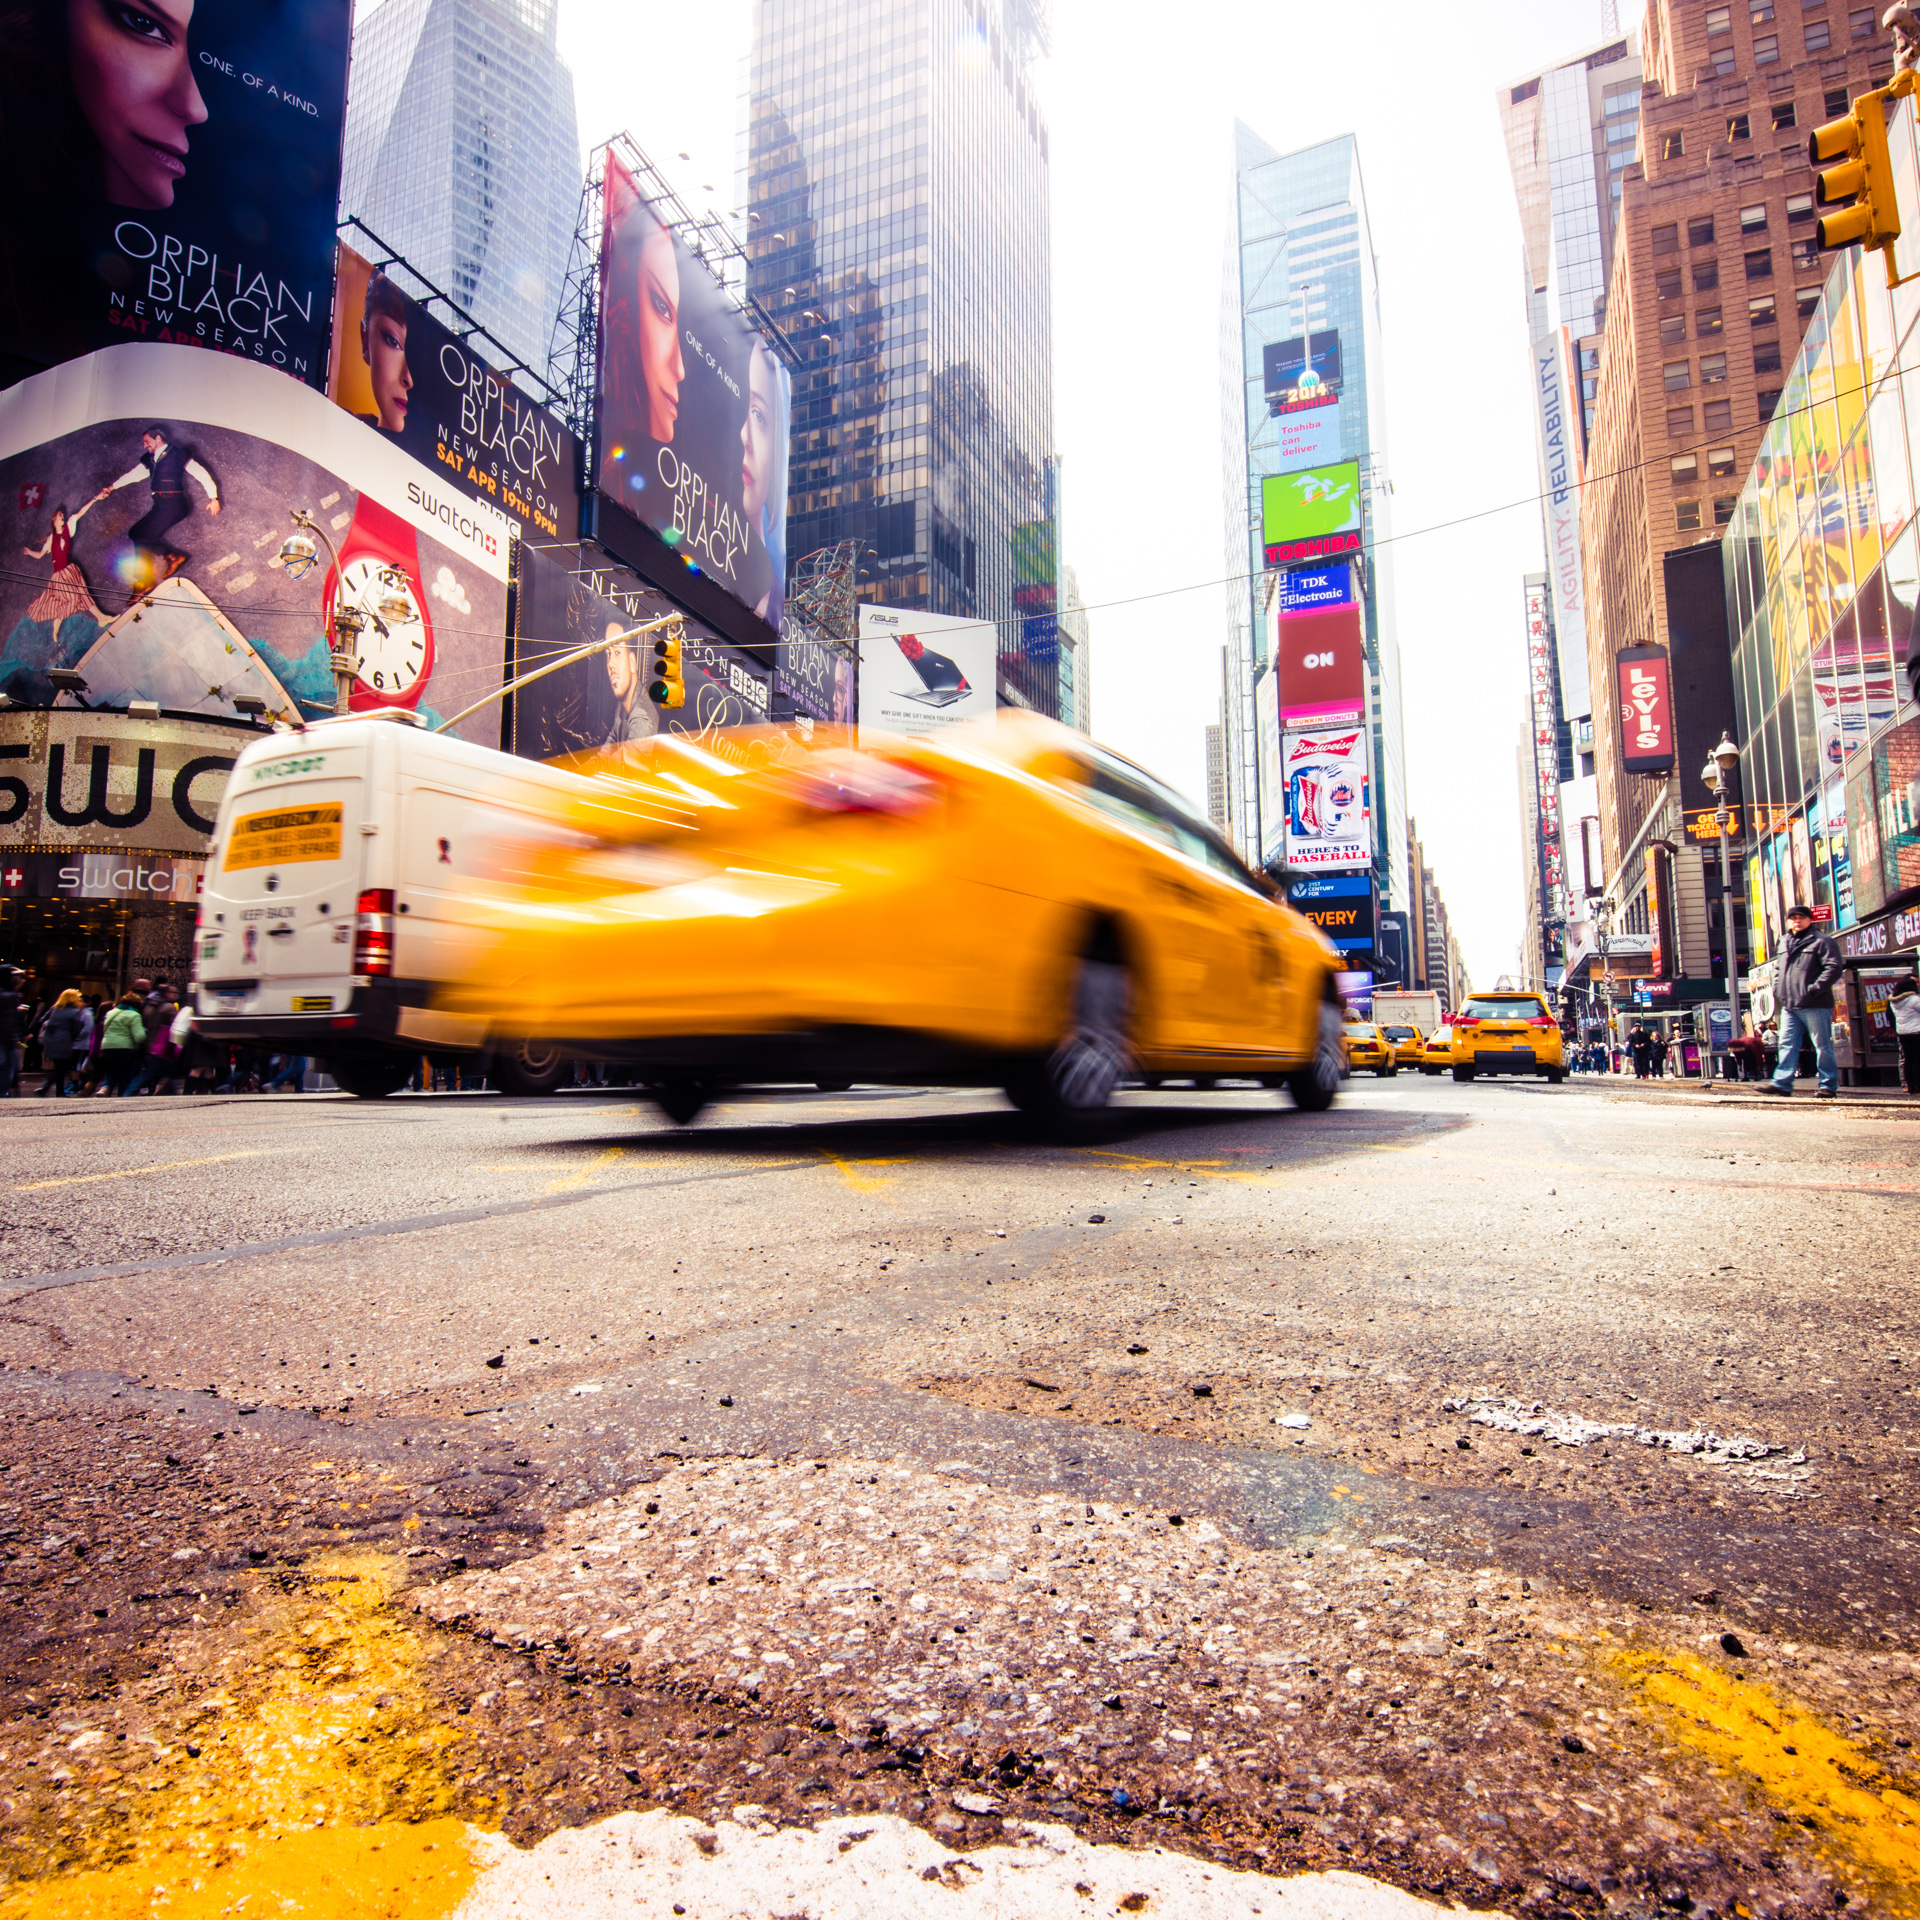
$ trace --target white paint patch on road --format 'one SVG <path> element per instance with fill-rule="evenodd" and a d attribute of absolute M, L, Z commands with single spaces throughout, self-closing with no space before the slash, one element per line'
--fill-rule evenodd
<path fill-rule="evenodd" d="M 926 1832 L 894 1816 L 854 1816 L 806 1828 L 777 1829 L 745 1807 L 715 1825 L 662 1811 L 617 1815 L 587 1828 L 562 1830 L 524 1853 L 499 1835 L 475 1835 L 484 1870 L 454 1920 L 555 1920 L 587 1913 L 662 1920 L 673 1914 L 725 1914 L 729 1920 L 769 1920 L 803 1914 L 814 1920 L 896 1920 L 936 1897 L 942 1915 L 1042 1920 L 1126 1912 L 1204 1920 L 1435 1920 L 1470 1910 L 1438 1907 L 1378 1881 L 1345 1871 L 1274 1879 L 1155 1849 L 1087 1844 L 1063 1826 L 1022 1826 L 1012 1843 L 957 1854 Z"/>

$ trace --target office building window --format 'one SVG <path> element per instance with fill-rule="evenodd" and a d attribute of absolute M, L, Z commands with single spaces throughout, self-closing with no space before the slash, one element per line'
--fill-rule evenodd
<path fill-rule="evenodd" d="M 1709 37 L 1728 33 L 1731 29 L 1731 7 L 1727 6 L 1709 7 L 1706 13 L 1706 26 Z"/>
<path fill-rule="evenodd" d="M 1796 308 L 1798 317 L 1802 320 L 1810 318 L 1818 307 L 1821 295 L 1821 288 L 1816 285 L 1799 287 L 1796 291 Z"/>
<path fill-rule="evenodd" d="M 1698 478 L 1698 458 L 1694 452 L 1689 451 L 1672 457 L 1670 461 L 1670 477 L 1673 484 L 1692 483 Z"/>
<path fill-rule="evenodd" d="M 1669 439 L 1690 439 L 1694 429 L 1694 414 L 1691 407 L 1666 410 L 1666 428 Z"/>
<path fill-rule="evenodd" d="M 1685 312 L 1662 318 L 1659 323 L 1661 345 L 1665 347 L 1683 344 L 1687 337 L 1687 325 Z"/>
<path fill-rule="evenodd" d="M 1707 402 L 1703 410 L 1703 420 L 1705 428 L 1709 433 L 1732 431 L 1732 403 L 1730 399 Z"/>
<path fill-rule="evenodd" d="M 1735 449 L 1731 446 L 1709 449 L 1707 456 L 1709 474 L 1715 477 L 1732 477 L 1735 471 Z"/>
<path fill-rule="evenodd" d="M 1829 119 L 1845 116 L 1849 111 L 1851 106 L 1851 97 L 1846 87 L 1827 89 L 1824 94 L 1824 114 Z"/>
<path fill-rule="evenodd" d="M 1657 297 L 1662 300 L 1668 300 L 1680 298 L 1682 294 L 1682 278 L 1680 269 L 1674 268 L 1655 272 L 1655 288 Z"/>
<path fill-rule="evenodd" d="M 1727 138 L 1729 142 L 1743 142 L 1751 139 L 1750 117 L 1745 113 L 1729 116 Z"/>
<path fill-rule="evenodd" d="M 1827 48 L 1831 43 L 1831 34 L 1829 25 L 1825 20 L 1807 22 L 1804 30 L 1805 46 L 1808 53 L 1814 53 Z"/>
<path fill-rule="evenodd" d="M 1663 367 L 1663 380 L 1665 389 L 1670 392 L 1684 390 L 1691 386 L 1691 362 L 1684 360 L 1665 363 Z"/>
<path fill-rule="evenodd" d="M 1796 106 L 1792 100 L 1773 102 L 1771 110 L 1772 129 L 1777 132 L 1791 129 L 1796 126 Z"/>
<path fill-rule="evenodd" d="M 1695 261 L 1692 266 L 1692 280 L 1695 293 L 1705 293 L 1715 291 L 1719 285 L 1717 260 Z"/>
<path fill-rule="evenodd" d="M 1688 240 L 1690 248 L 1696 248 L 1713 245 L 1715 240 L 1715 223 L 1712 214 L 1688 219 Z"/>
<path fill-rule="evenodd" d="M 1737 503 L 1737 496 L 1718 496 L 1713 501 L 1714 513 L 1714 524 L 1718 527 L 1728 526 L 1733 519 Z"/>
<path fill-rule="evenodd" d="M 1656 255 L 1672 253 L 1679 250 L 1678 227 L 1674 224 L 1651 228 L 1650 237 L 1651 251 Z"/>
<path fill-rule="evenodd" d="M 1684 156 L 1684 132 L 1674 131 L 1662 135 L 1661 158 L 1668 161 L 1675 160 Z"/>
<path fill-rule="evenodd" d="M 1697 531 L 1702 527 L 1701 502 L 1697 499 L 1677 501 L 1675 507 L 1675 524 L 1678 531 Z"/>
<path fill-rule="evenodd" d="M 1734 53 L 1731 48 L 1722 48 L 1712 53 L 1709 63 L 1709 71 L 1716 78 L 1731 77 L 1736 69 L 1736 61 Z"/>
<path fill-rule="evenodd" d="M 1740 224 L 1743 237 L 1764 233 L 1768 225 L 1768 210 L 1764 204 L 1744 206 L 1740 210 Z"/>
<path fill-rule="evenodd" d="M 1813 195 L 1809 193 L 1789 196 L 1784 204 L 1789 225 L 1806 223 L 1815 219 L 1815 204 Z"/>
<path fill-rule="evenodd" d="M 1779 60 L 1779 46 L 1777 34 L 1755 35 L 1753 42 L 1753 55 L 1756 66 L 1774 63 Z"/>
<path fill-rule="evenodd" d="M 1727 359 L 1724 352 L 1700 356 L 1700 377 L 1702 385 L 1725 383 L 1727 376 Z"/>
<path fill-rule="evenodd" d="M 1774 17 L 1774 7 L 1773 0 L 1750 0 L 1750 22 L 1756 25 L 1772 21 Z"/>
<path fill-rule="evenodd" d="M 1807 236 L 1790 241 L 1791 264 L 1794 271 L 1815 270 L 1821 265 L 1817 237 Z"/>
<path fill-rule="evenodd" d="M 1695 336 L 1703 338 L 1720 334 L 1723 330 L 1722 308 L 1717 307 L 1698 309 L 1695 318 Z"/>
<path fill-rule="evenodd" d="M 1874 34 L 1876 27 L 1876 14 L 1873 8 L 1851 10 L 1848 14 L 1850 36 L 1854 38 L 1869 38 Z"/>
<path fill-rule="evenodd" d="M 1749 325 L 1755 328 L 1777 326 L 1776 295 L 1769 293 L 1764 295 L 1751 297 L 1749 301 Z"/>
<path fill-rule="evenodd" d="M 1771 254 L 1767 249 L 1746 253 L 1744 258 L 1745 278 L 1749 282 L 1771 279 L 1773 271 Z"/>
<path fill-rule="evenodd" d="M 1772 341 L 1756 343 L 1753 350 L 1753 365 L 1756 374 L 1778 373 L 1782 365 L 1781 347 L 1777 339 Z"/>
<path fill-rule="evenodd" d="M 1777 389 L 1762 390 L 1757 394 L 1758 414 L 1759 423 L 1765 425 L 1771 418 L 1781 396 L 1781 390 Z"/>

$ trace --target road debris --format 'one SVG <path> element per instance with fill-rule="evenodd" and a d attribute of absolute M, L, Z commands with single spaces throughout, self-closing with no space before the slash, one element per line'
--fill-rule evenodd
<path fill-rule="evenodd" d="M 1601 1440 L 1621 1440 L 1674 1453 L 1700 1457 L 1714 1465 L 1737 1465 L 1785 1456 L 1784 1464 L 1790 1467 L 1807 1465 L 1808 1455 L 1804 1446 L 1789 1456 L 1784 1445 L 1747 1437 L 1725 1438 L 1707 1429 L 1662 1430 L 1631 1423 L 1606 1423 L 1548 1409 L 1543 1403 L 1491 1398 L 1468 1398 L 1443 1401 L 1442 1411 L 1464 1413 L 1473 1423 L 1530 1438 L 1545 1438 L 1560 1446 L 1579 1447 Z"/>

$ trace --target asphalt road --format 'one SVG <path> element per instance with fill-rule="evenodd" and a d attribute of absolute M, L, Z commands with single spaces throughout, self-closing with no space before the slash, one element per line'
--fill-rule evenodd
<path fill-rule="evenodd" d="M 1913 1340 L 1920 1133 L 1902 1111 L 1722 1110 L 1579 1086 L 1456 1084 L 1360 1080 L 1322 1117 L 1257 1092 L 1129 1094 L 1097 1140 L 1063 1147 L 972 1093 L 742 1094 L 677 1131 L 625 1094 L 5 1103 L 0 1288 L 0 1859 L 23 1900 L 42 1876 L 124 1860 L 184 1793 L 205 1833 L 272 1819 L 236 1788 L 223 1803 L 201 1775 L 303 1671 L 287 1647 L 336 1648 L 310 1683 L 355 1706 L 356 1786 L 327 1803 L 340 1820 L 458 1814 L 527 1840 L 619 1808 L 764 1806 L 775 1820 L 892 1809 L 968 1847 L 1019 1814 L 1271 1869 L 1339 1865 L 1510 1912 L 1908 1910 L 1920 1893 L 1915 1771 L 1920 1351 Z M 366 1635 L 402 1636 L 417 1684 L 383 1680 Z"/>

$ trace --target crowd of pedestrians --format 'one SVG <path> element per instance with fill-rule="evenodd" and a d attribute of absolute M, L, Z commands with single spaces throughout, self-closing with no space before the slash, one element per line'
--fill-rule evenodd
<path fill-rule="evenodd" d="M 168 981 L 137 980 L 118 998 L 98 993 L 84 995 L 73 987 L 37 1001 L 26 996 L 15 969 L 0 969 L 0 1098 L 20 1095 L 24 1078 L 40 1075 L 32 1092 L 42 1097 L 132 1097 L 142 1095 L 302 1091 L 308 1062 L 303 1056 L 270 1053 L 208 1040 L 197 1032 L 191 1011 Z"/>

